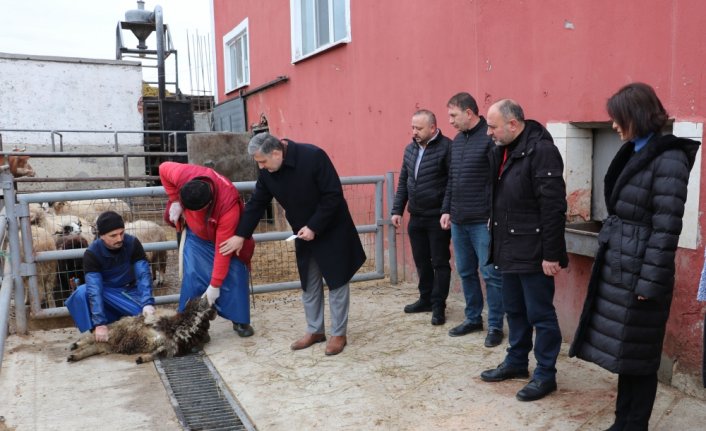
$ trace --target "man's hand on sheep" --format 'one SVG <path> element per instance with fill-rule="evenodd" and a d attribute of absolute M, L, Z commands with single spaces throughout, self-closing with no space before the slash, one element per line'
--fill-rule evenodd
<path fill-rule="evenodd" d="M 216 301 L 220 295 L 220 288 L 217 288 L 211 285 L 209 285 L 202 297 L 206 297 L 210 306 L 212 306 Z"/>
<path fill-rule="evenodd" d="M 228 255 L 232 253 L 238 254 L 242 248 L 244 243 L 244 238 L 240 236 L 235 235 L 219 244 L 219 252 L 223 255 Z"/>
<path fill-rule="evenodd" d="M 95 327 L 94 333 L 96 342 L 107 342 L 109 338 L 108 333 L 108 327 L 105 325 L 100 325 Z"/>
<path fill-rule="evenodd" d="M 169 209 L 169 219 L 172 223 L 176 225 L 180 218 L 183 211 L 183 210 L 179 202 L 175 201 L 173 201 Z"/>
<path fill-rule="evenodd" d="M 155 310 L 154 306 L 150 305 L 145 305 L 142 310 L 142 313 L 144 317 L 154 314 Z"/>

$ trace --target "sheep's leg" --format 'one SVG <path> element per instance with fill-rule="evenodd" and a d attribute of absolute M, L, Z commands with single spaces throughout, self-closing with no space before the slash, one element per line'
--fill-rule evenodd
<path fill-rule="evenodd" d="M 152 351 L 152 352 L 138 356 L 135 363 L 140 364 L 150 362 L 160 355 L 160 353 L 164 352 L 166 346 L 162 345 Z"/>
<path fill-rule="evenodd" d="M 161 271 L 159 269 L 155 269 L 155 285 L 157 286 L 161 286 L 164 282 L 163 276 Z"/>
<path fill-rule="evenodd" d="M 53 288 L 50 286 L 46 286 L 46 299 L 47 307 L 50 308 L 56 308 L 56 301 L 55 301 Z"/>
<path fill-rule="evenodd" d="M 95 344 L 81 345 L 77 346 L 77 347 L 72 354 L 68 356 L 67 361 L 70 362 L 76 362 L 91 356 L 96 355 L 103 352 L 99 345 L 94 343 Z M 76 342 L 75 345 L 79 345 Z"/>

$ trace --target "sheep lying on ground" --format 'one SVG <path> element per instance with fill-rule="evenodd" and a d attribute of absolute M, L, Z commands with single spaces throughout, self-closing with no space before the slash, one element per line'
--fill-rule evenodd
<path fill-rule="evenodd" d="M 125 224 L 125 232 L 139 239 L 142 244 L 167 241 L 167 235 L 163 227 L 154 222 L 146 220 L 138 220 L 134 222 L 129 222 Z M 167 250 L 157 251 L 146 252 L 146 256 L 153 274 L 154 285 L 159 286 L 163 284 L 165 280 L 167 261 Z"/>
<path fill-rule="evenodd" d="M 83 218 L 91 224 L 94 223 L 99 214 L 105 211 L 114 211 L 121 215 L 126 222 L 132 220 L 132 213 L 128 204 L 122 200 L 114 198 L 106 199 L 78 200 L 73 201 L 55 202 L 51 205 L 55 214 L 60 215 L 64 215 L 71 214 Z"/>
<path fill-rule="evenodd" d="M 157 358 L 179 356 L 190 353 L 192 349 L 201 347 L 210 340 L 208 333 L 211 320 L 216 318 L 216 310 L 208 304 L 207 298 L 196 298 L 188 302 L 183 313 L 174 313 L 160 316 L 161 310 L 146 318 L 142 315 L 125 317 L 109 325 L 109 341 L 96 343 L 94 334 L 89 332 L 83 335 L 77 342 L 72 344 L 70 348 L 73 352 L 66 358 L 70 362 L 75 362 L 91 356 L 103 353 L 111 353 L 132 354 L 143 353 L 135 359 L 137 364 L 149 362 Z"/>

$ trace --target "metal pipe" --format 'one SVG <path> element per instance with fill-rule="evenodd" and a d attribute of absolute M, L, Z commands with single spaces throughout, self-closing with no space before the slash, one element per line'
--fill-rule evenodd
<path fill-rule="evenodd" d="M 165 99 L 165 67 L 164 63 L 165 61 L 164 48 L 165 44 L 164 37 L 164 30 L 162 10 L 161 6 L 156 5 L 153 14 L 154 14 L 156 31 L 157 47 L 158 73 L 158 97 L 160 101 Z"/>
<path fill-rule="evenodd" d="M 86 250 L 84 247 L 80 249 L 54 250 L 50 251 L 45 251 L 36 253 L 35 261 L 40 262 L 56 260 L 64 260 L 81 258 Z M 164 251 L 177 249 L 178 245 L 176 241 L 172 240 L 173 241 L 166 241 L 150 243 L 142 243 L 145 252 L 158 251 Z"/>
<path fill-rule="evenodd" d="M 376 271 L 384 276 L 384 241 L 383 212 L 383 192 L 384 180 L 375 182 L 375 219 L 376 223 L 375 256 L 375 265 Z"/>
<path fill-rule="evenodd" d="M 122 159 L 123 163 L 124 179 L 124 184 L 125 188 L 129 188 L 130 187 L 129 166 L 128 159 L 127 155 L 123 155 Z"/>
<path fill-rule="evenodd" d="M 388 227 L 388 255 L 390 275 L 390 282 L 394 285 L 398 283 L 398 276 L 396 242 L 396 228 L 391 223 L 389 218 L 385 220 Z M 388 215 L 393 205 L 394 193 L 394 173 L 389 171 L 386 175 L 387 195 L 387 201 Z"/>
<path fill-rule="evenodd" d="M 30 303 L 32 312 L 35 313 L 41 309 L 40 297 L 39 293 L 37 275 L 36 265 L 34 261 L 33 246 L 33 240 L 28 216 L 29 210 L 27 203 L 20 203 L 17 205 L 21 207 L 21 214 L 19 214 L 20 226 L 22 234 L 20 245 L 24 251 L 24 259 L 21 267 L 27 270 L 20 273 L 21 276 L 29 276 L 28 280 L 30 296 Z"/>
<path fill-rule="evenodd" d="M 6 260 L 3 267 L 3 275 L 2 282 L 0 286 L 0 374 L 1 376 L 2 365 L 6 340 L 8 333 L 8 323 L 10 311 L 10 303 L 12 288 L 12 277 L 9 260 Z M 2 225 L 4 226 L 7 220 L 3 217 Z"/>
<path fill-rule="evenodd" d="M 26 334 L 28 330 L 25 302 L 25 295 L 23 281 L 20 274 L 21 266 L 20 250 L 19 229 L 15 212 L 16 195 L 14 189 L 13 178 L 8 169 L 3 169 L 0 173 L 0 181 L 2 184 L 6 215 L 8 222 L 8 226 L 7 230 L 9 243 L 12 280 L 15 292 L 15 317 L 17 332 L 21 334 Z"/>

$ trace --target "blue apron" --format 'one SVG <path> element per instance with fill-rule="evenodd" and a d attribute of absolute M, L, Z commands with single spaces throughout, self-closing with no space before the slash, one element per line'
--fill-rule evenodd
<path fill-rule="evenodd" d="M 202 296 L 210 283 L 214 259 L 215 246 L 213 242 L 204 240 L 195 235 L 191 230 L 187 229 L 183 253 L 183 276 L 178 311 L 183 311 L 188 300 Z M 220 295 L 215 304 L 218 315 L 237 323 L 250 324 L 250 313 L 248 279 L 248 271 L 245 265 L 234 256 L 230 262 L 228 272 L 220 289 Z"/>

